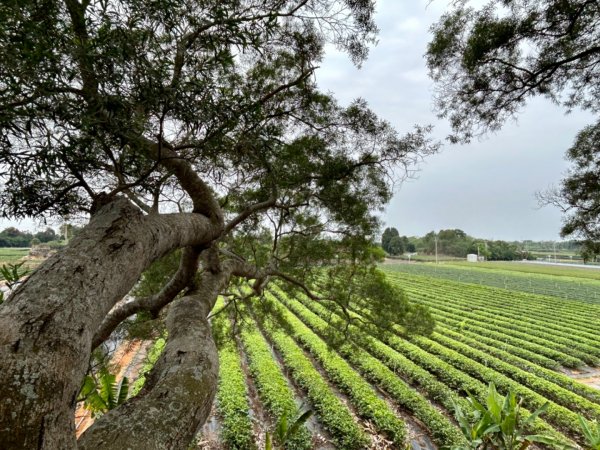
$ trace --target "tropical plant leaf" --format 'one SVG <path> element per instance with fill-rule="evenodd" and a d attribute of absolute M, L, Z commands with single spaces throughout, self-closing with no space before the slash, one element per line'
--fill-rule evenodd
<path fill-rule="evenodd" d="M 286 440 L 294 436 L 298 431 L 306 422 L 312 415 L 313 411 L 309 409 L 299 416 L 289 428 L 286 434 Z"/>
<path fill-rule="evenodd" d="M 119 384 L 117 399 L 115 407 L 122 404 L 127 400 L 129 391 L 129 382 L 127 377 L 123 377 L 123 378 Z"/>

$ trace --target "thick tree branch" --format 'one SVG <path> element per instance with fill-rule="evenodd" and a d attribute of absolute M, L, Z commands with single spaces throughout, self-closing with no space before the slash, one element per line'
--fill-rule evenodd
<path fill-rule="evenodd" d="M 220 228 L 200 214 L 182 214 L 144 215 L 126 199 L 120 198 L 99 209 L 90 222 L 71 242 L 69 246 L 43 263 L 3 304 L 0 310 L 0 357 L 3 361 L 5 370 L 0 371 L 0 383 L 4 386 L 3 400 L 0 404 L 0 417 L 11 417 L 0 430 L 0 441 L 8 448 L 73 448 L 74 438 L 72 406 L 88 366 L 94 333 L 115 303 L 127 294 L 143 272 L 151 263 L 174 249 L 189 246 L 206 246 L 220 235 Z M 33 396 L 21 389 L 26 383 L 32 391 L 45 394 Z M 39 357 L 39 348 L 44 348 L 44 358 Z M 40 375 L 34 380 L 29 377 L 31 373 Z"/>
<path fill-rule="evenodd" d="M 198 428 L 208 417 L 216 391 L 218 372 L 218 356 L 207 317 L 217 297 L 218 289 L 224 281 L 222 276 L 210 274 L 214 281 L 210 286 L 203 285 L 202 289 L 177 300 L 171 305 L 167 318 L 168 341 L 163 352 L 150 374 L 140 394 L 118 408 L 109 412 L 96 421 L 78 440 L 78 449 L 117 448 L 140 449 L 187 448 Z"/>
<path fill-rule="evenodd" d="M 137 298 L 133 301 L 117 304 L 105 318 L 94 336 L 92 343 L 92 348 L 95 348 L 107 339 L 117 326 L 126 319 L 132 315 L 144 311 L 148 311 L 155 315 L 165 306 L 171 302 L 182 290 L 190 284 L 198 269 L 199 259 L 202 248 L 196 247 L 187 247 L 183 249 L 178 270 L 159 293 L 149 297 Z"/>

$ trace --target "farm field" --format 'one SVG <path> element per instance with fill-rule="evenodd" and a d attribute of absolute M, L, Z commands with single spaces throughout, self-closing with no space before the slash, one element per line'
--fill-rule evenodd
<path fill-rule="evenodd" d="M 573 268 L 556 266 L 551 267 L 528 264 L 515 265 L 504 263 L 498 266 L 494 263 L 489 263 L 483 267 L 477 262 L 477 267 L 451 264 L 428 264 L 413 263 L 409 264 L 388 264 L 383 267 L 389 273 L 404 273 L 431 277 L 500 288 L 534 294 L 547 295 L 567 299 L 600 304 L 600 280 L 592 278 L 598 276 L 599 269 L 581 269 L 583 276 L 579 276 L 580 272 Z M 562 271 L 562 275 L 555 275 Z M 517 270 L 512 270 L 513 266 Z"/>
<path fill-rule="evenodd" d="M 17 264 L 21 262 L 23 258 L 29 255 L 29 248 L 0 248 L 0 267 L 4 265 L 13 264 Z M 40 259 L 28 259 L 30 260 L 25 260 L 25 262 L 21 268 L 21 270 L 30 269 L 34 269 L 41 264 L 42 260 Z M 4 278 L 0 273 L 0 281 L 4 280 Z"/>
<path fill-rule="evenodd" d="M 548 265 L 516 261 L 495 261 L 477 262 L 475 268 L 473 263 L 463 261 L 453 261 L 450 265 L 455 266 L 467 267 L 471 269 L 479 269 L 504 270 L 514 272 L 530 274 L 539 274 L 566 277 L 571 277 L 579 279 L 585 279 L 600 280 L 600 267 L 596 265 L 590 265 L 589 268 Z"/>
<path fill-rule="evenodd" d="M 29 252 L 29 248 L 0 248 L 0 265 L 4 264 L 13 263 L 13 264 L 19 262 L 23 257 L 27 256 Z"/>
<path fill-rule="evenodd" d="M 264 303 L 273 313 L 266 315 L 239 304 L 243 320 L 234 324 L 225 312 L 217 314 L 212 320 L 219 348 L 221 375 L 215 408 L 198 442 L 201 449 L 264 449 L 266 433 L 275 431 L 283 418 L 289 423 L 309 408 L 314 414 L 287 445 L 288 449 L 404 449 L 407 442 L 415 449 L 435 449 L 443 446 L 464 444 L 463 438 L 453 419 L 453 401 L 464 405 L 466 389 L 484 402 L 488 384 L 493 381 L 501 394 L 512 388 L 523 400 L 523 407 L 530 412 L 549 402 L 548 410 L 528 426 L 528 431 L 579 444 L 583 443 L 578 414 L 592 420 L 600 419 L 600 386 L 578 380 L 586 373 L 600 383 L 600 304 L 572 299 L 565 299 L 402 272 L 388 266 L 384 269 L 391 282 L 403 288 L 412 300 L 430 307 L 437 323 L 435 332 L 429 337 L 406 336 L 401 326 L 382 336 L 371 336 L 356 320 L 348 329 L 351 338 L 331 348 L 325 338 L 339 338 L 339 312 L 327 304 L 311 301 L 302 295 L 290 295 L 275 287 L 265 293 Z M 361 312 L 358 308 L 351 310 L 353 317 L 360 318 Z M 235 339 L 225 338 L 235 325 Z M 225 305 L 221 299 L 213 312 L 219 311 Z"/>

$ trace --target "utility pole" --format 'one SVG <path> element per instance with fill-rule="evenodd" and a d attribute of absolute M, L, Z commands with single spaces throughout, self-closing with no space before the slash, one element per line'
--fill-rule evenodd
<path fill-rule="evenodd" d="M 438 242 L 437 233 L 435 236 L 435 252 L 436 264 L 438 264 Z"/>

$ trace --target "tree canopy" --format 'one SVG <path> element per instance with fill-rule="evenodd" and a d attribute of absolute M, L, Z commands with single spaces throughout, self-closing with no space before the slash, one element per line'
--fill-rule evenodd
<path fill-rule="evenodd" d="M 436 107 L 441 115 L 449 118 L 454 132 L 453 140 L 468 140 L 483 133 L 499 129 L 506 120 L 516 114 L 532 96 L 545 96 L 567 108 L 581 107 L 596 113 L 600 110 L 600 31 L 598 24 L 600 17 L 600 6 L 596 0 L 545 0 L 539 1 L 517 0 L 506 1 L 494 0 L 478 10 L 467 2 L 455 2 L 453 7 L 432 27 L 433 37 L 427 49 L 427 61 L 431 76 L 436 83 Z"/>
<path fill-rule="evenodd" d="M 566 215 L 561 233 L 565 236 L 570 236 L 581 239 L 584 244 L 583 256 L 587 261 L 591 256 L 600 254 L 600 122 L 583 129 L 577 136 L 573 145 L 567 152 L 567 159 L 572 162 L 571 168 L 559 187 L 543 195 L 542 202 L 549 202 L 561 208 Z"/>
<path fill-rule="evenodd" d="M 40 266 L 0 307 L 0 395 L 0 440 L 10 448 L 96 448 L 100 443 L 119 442 L 121 446 L 168 445 L 184 448 L 209 412 L 216 383 L 217 363 L 207 317 L 220 293 L 232 303 L 248 300 L 240 284 L 252 283 L 252 295 L 260 296 L 269 282 L 276 279 L 315 298 L 334 301 L 344 308 L 357 297 L 351 289 L 331 289 L 342 280 L 366 286 L 361 301 L 371 301 L 379 325 L 385 325 L 384 317 L 404 316 L 431 324 L 427 311 L 393 299 L 394 291 L 372 267 L 378 255 L 372 244 L 380 223 L 375 214 L 390 199 L 394 167 L 407 165 L 436 149 L 422 127 L 402 136 L 358 99 L 345 107 L 318 90 L 314 74 L 327 43 L 336 45 L 360 65 L 375 38 L 374 3 L 369 0 L 161 1 L 101 0 L 30 0 L 0 4 L 0 213 L 10 218 L 89 215 L 91 222 L 71 239 L 67 248 Z M 72 427 L 73 403 L 88 368 L 91 350 L 99 345 L 127 318 L 138 313 L 164 318 L 169 341 L 135 402 L 127 402 L 102 416 L 76 443 Z M 152 264 L 180 248 L 179 263 L 155 289 L 130 301 L 121 301 Z"/>
<path fill-rule="evenodd" d="M 433 37 L 427 49 L 427 61 L 431 76 L 436 84 L 436 107 L 440 116 L 449 118 L 453 131 L 449 139 L 455 142 L 468 142 L 473 138 L 498 129 L 510 118 L 515 116 L 531 97 L 544 96 L 569 111 L 579 107 L 596 115 L 600 112 L 600 3 L 595 0 L 514 0 L 506 1 L 494 0 L 479 9 L 470 6 L 468 1 L 458 2 L 432 27 Z M 570 214 L 565 220 L 561 235 L 580 238 L 592 254 L 598 250 L 598 209 L 593 207 L 600 183 L 597 170 L 598 143 L 588 147 L 586 159 L 573 150 L 595 137 L 598 124 L 590 126 L 581 132 L 574 147 L 566 155 L 573 163 L 573 169 L 556 192 L 550 194 L 544 201 L 557 204 Z"/>

